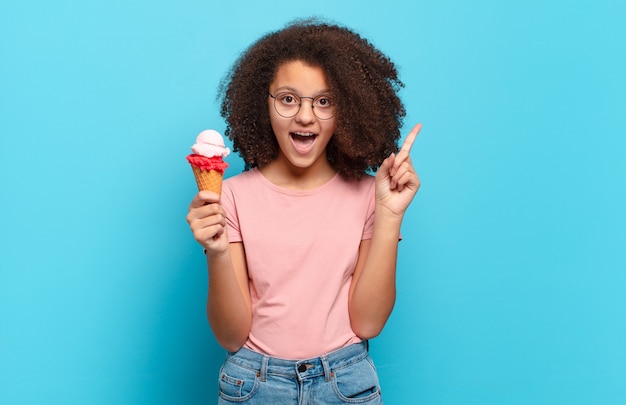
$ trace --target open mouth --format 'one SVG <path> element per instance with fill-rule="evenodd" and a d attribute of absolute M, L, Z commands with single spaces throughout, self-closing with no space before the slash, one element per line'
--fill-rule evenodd
<path fill-rule="evenodd" d="M 305 132 L 290 132 L 290 135 L 297 150 L 301 153 L 305 153 L 309 151 L 312 147 L 317 137 L 317 134 Z"/>

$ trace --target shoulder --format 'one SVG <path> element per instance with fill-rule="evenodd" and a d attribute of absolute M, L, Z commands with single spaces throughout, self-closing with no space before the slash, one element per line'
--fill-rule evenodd
<path fill-rule="evenodd" d="M 234 210 L 237 205 L 248 198 L 257 194 L 260 183 L 258 177 L 260 174 L 257 169 L 252 169 L 240 173 L 228 178 L 223 181 L 221 200 L 222 204 L 227 210 Z"/>
<path fill-rule="evenodd" d="M 255 184 L 258 184 L 260 179 L 261 174 L 258 170 L 253 168 L 247 171 L 242 172 L 224 180 L 223 185 L 223 190 L 231 192 L 248 188 Z"/>

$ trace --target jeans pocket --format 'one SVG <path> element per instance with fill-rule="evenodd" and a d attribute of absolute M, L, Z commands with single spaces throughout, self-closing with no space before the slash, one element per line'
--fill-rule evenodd
<path fill-rule="evenodd" d="M 237 365 L 231 362 L 226 361 L 220 370 L 219 377 L 219 394 L 224 400 L 239 402 L 250 399 L 255 393 L 258 387 L 258 381 L 257 372 Z"/>
<path fill-rule="evenodd" d="M 382 403 L 380 386 L 378 376 L 374 366 L 369 357 L 367 357 L 362 360 L 347 367 L 333 371 L 334 376 L 333 383 L 335 392 L 339 398 L 345 403 Z"/>

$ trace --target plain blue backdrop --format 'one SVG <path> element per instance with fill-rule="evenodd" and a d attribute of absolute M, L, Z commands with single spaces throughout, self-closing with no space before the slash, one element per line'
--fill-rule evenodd
<path fill-rule="evenodd" d="M 406 87 L 401 94 L 408 110 L 404 135 L 416 121 L 425 124 L 412 152 L 423 186 L 407 214 L 399 256 L 397 305 L 383 333 L 371 343 L 387 404 L 626 404 L 626 58 L 625 3 L 620 1 L 344 1 L 340 0 L 249 2 L 114 0 L 2 0 L 0 7 L 0 404 L 214 404 L 217 372 L 224 355 L 211 334 L 205 315 L 207 279 L 203 253 L 190 234 L 184 217 L 196 186 L 185 157 L 198 132 L 206 128 L 224 129 L 216 99 L 218 83 L 240 52 L 258 37 L 298 17 L 320 16 L 351 26 L 395 60 Z M 239 158 L 231 154 L 229 176 L 243 169 Z"/>

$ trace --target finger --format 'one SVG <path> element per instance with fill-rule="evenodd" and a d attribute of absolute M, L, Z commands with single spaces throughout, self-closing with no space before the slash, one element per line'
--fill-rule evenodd
<path fill-rule="evenodd" d="M 413 171 L 407 170 L 400 174 L 397 179 L 397 184 L 396 188 L 398 192 L 402 192 L 404 188 L 413 184 L 418 184 L 419 180 L 417 176 Z"/>
<path fill-rule="evenodd" d="M 391 169 L 394 163 L 395 159 L 395 154 L 393 153 L 383 161 L 379 167 L 376 173 L 376 176 L 378 180 L 384 180 L 391 177 Z"/>
<path fill-rule="evenodd" d="M 207 241 L 213 240 L 215 239 L 224 233 L 224 226 L 223 226 L 219 224 L 216 224 L 205 228 L 201 231 L 204 236 L 204 240 Z"/>
<path fill-rule="evenodd" d="M 190 208 L 195 208 L 200 207 L 207 204 L 215 203 L 220 201 L 220 197 L 218 194 L 211 191 L 203 190 L 194 196 L 190 205 Z"/>
<path fill-rule="evenodd" d="M 195 226 L 201 227 L 209 218 L 216 217 L 223 219 L 225 222 L 226 214 L 222 206 L 218 203 L 212 203 L 194 207 L 192 206 L 190 207 L 186 217 L 187 221 L 190 225 Z M 201 225 L 194 225 L 193 222 L 199 223 Z"/>
<path fill-rule="evenodd" d="M 207 190 L 203 190 L 198 193 L 199 198 L 206 203 L 215 203 L 220 201 L 220 195 L 212 191 Z"/>
<path fill-rule="evenodd" d="M 400 151 L 404 151 L 408 154 L 411 150 L 414 143 L 422 127 L 421 123 L 416 124 L 407 136 L 400 150 Z"/>
<path fill-rule="evenodd" d="M 194 235 L 198 241 L 203 241 L 213 239 L 215 235 L 219 235 L 223 232 L 226 225 L 226 220 L 223 216 L 219 215 L 213 215 L 209 217 L 204 218 L 195 220 L 190 223 L 192 231 Z"/>
<path fill-rule="evenodd" d="M 222 227 L 219 227 L 216 233 L 213 237 L 214 240 L 216 240 L 220 238 L 224 233 L 225 229 L 225 226 L 220 226 Z"/>
<path fill-rule="evenodd" d="M 403 151 L 405 152 L 401 154 L 399 153 L 392 166 L 390 170 L 390 174 L 393 178 L 394 177 L 396 176 L 398 172 L 403 166 L 408 165 L 408 167 L 412 167 L 411 159 L 410 156 L 407 151 Z"/>
<path fill-rule="evenodd" d="M 392 177 L 392 184 L 394 189 L 398 186 L 401 186 L 397 188 L 400 190 L 403 188 L 402 185 L 410 181 L 410 178 L 417 175 L 411 163 L 409 158 L 400 164 L 395 171 Z"/>
<path fill-rule="evenodd" d="M 405 162 L 410 162 L 410 152 L 416 138 L 420 131 L 422 126 L 421 124 L 417 124 L 411 131 L 407 136 L 397 156 L 398 157 L 394 163 L 390 171 L 390 175 L 394 176 L 399 169 L 400 165 L 401 165 Z"/>
<path fill-rule="evenodd" d="M 209 248 L 210 243 L 218 239 L 225 232 L 224 227 L 216 225 L 214 226 L 205 228 L 201 230 L 194 234 L 194 236 L 199 243 L 206 248 Z"/>
<path fill-rule="evenodd" d="M 192 221 L 196 221 L 194 225 L 200 228 L 211 226 L 217 224 L 225 225 L 226 221 L 226 217 L 223 211 L 214 209 L 213 208 L 214 205 L 208 205 L 208 206 L 200 208 L 196 210 L 197 214 L 198 215 L 192 216 Z"/>

